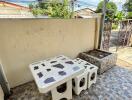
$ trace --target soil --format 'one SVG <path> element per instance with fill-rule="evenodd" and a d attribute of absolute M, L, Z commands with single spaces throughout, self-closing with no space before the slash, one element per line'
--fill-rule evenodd
<path fill-rule="evenodd" d="M 99 50 L 98 50 L 94 49 L 96 50 L 91 50 L 87 52 L 85 52 L 85 53 L 98 58 L 101 59 L 111 54 L 111 53 L 106 52 Z"/>

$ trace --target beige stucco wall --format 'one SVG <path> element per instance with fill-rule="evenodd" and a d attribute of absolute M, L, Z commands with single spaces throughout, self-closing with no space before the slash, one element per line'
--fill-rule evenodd
<path fill-rule="evenodd" d="M 4 95 L 3 91 L 1 87 L 1 84 L 0 87 L 0 100 L 4 100 Z"/>
<path fill-rule="evenodd" d="M 0 55 L 4 68 L 7 77 L 10 85 L 12 87 L 19 85 L 32 80 L 33 78 L 29 69 L 28 65 L 33 62 L 36 61 L 43 59 L 61 54 L 63 54 L 72 58 L 76 57 L 78 53 L 86 50 L 93 49 L 96 44 L 95 43 L 95 36 L 96 38 L 95 32 L 98 33 L 98 31 L 94 28 L 98 27 L 96 25 L 97 21 L 95 20 L 96 18 L 92 19 L 77 19 L 79 20 L 73 19 L 69 19 L 65 20 L 61 19 L 10 19 L 0 20 Z"/>

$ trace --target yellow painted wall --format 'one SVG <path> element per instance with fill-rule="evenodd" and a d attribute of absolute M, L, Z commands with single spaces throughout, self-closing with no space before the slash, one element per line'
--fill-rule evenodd
<path fill-rule="evenodd" d="M 0 19 L 0 55 L 4 68 L 7 78 L 11 87 L 13 87 L 24 83 L 32 80 L 33 78 L 29 69 L 28 65 L 33 62 L 36 61 L 44 59 L 61 54 L 63 54 L 72 58 L 76 57 L 79 52 L 85 51 L 91 49 L 93 49 L 95 45 L 95 38 L 98 33 L 98 32 L 95 28 L 97 20 L 96 22 L 95 18 L 92 19 L 77 19 L 79 20 L 73 19 L 65 19 L 67 20 L 61 19 L 4 19 Z M 95 34 L 96 31 L 96 36 Z"/>

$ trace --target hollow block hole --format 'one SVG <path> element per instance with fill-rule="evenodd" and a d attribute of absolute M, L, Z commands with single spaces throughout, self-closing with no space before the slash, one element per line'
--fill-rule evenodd
<path fill-rule="evenodd" d="M 72 84 L 75 88 L 75 81 L 76 80 L 72 79 Z"/>
<path fill-rule="evenodd" d="M 95 78 L 95 73 L 92 73 L 90 80 L 91 79 L 92 82 Z"/>
<path fill-rule="evenodd" d="M 63 84 L 61 84 L 61 85 L 57 87 L 57 92 L 62 93 L 66 91 L 67 89 L 67 84 L 65 83 Z"/>
<path fill-rule="evenodd" d="M 85 78 L 82 78 L 80 81 L 80 87 L 84 86 L 85 82 Z"/>

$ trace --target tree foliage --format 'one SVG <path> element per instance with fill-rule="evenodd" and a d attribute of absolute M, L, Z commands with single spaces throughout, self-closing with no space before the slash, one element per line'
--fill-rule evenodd
<path fill-rule="evenodd" d="M 112 29 L 117 29 L 120 21 L 124 19 L 125 17 L 125 16 L 124 12 L 120 11 L 117 11 L 114 17 L 112 25 Z"/>
<path fill-rule="evenodd" d="M 123 6 L 124 11 L 128 12 L 127 13 L 126 18 L 131 19 L 132 19 L 132 0 L 130 0 L 126 1 L 126 2 Z"/>
<path fill-rule="evenodd" d="M 132 0 L 127 0 L 125 4 L 123 5 L 123 9 L 128 12 L 132 12 Z"/>
<path fill-rule="evenodd" d="M 32 9 L 32 13 L 35 15 L 48 15 L 49 17 L 62 18 L 71 18 L 71 14 L 68 4 L 68 0 L 64 0 L 63 2 L 59 2 L 55 0 L 47 2 L 41 2 L 34 6 L 30 5 L 30 6 Z"/>
<path fill-rule="evenodd" d="M 125 18 L 125 14 L 121 11 L 119 11 L 115 14 L 114 19 L 114 21 L 117 23 Z"/>
<path fill-rule="evenodd" d="M 115 3 L 110 1 L 110 3 L 109 1 L 106 5 L 106 19 L 109 20 L 113 20 L 114 17 L 116 13 L 117 9 L 117 7 Z M 103 9 L 103 5 L 104 1 L 101 1 L 98 5 L 96 11 L 97 13 L 101 13 Z"/>
<path fill-rule="evenodd" d="M 126 18 L 128 19 L 132 19 L 132 12 L 127 12 Z"/>

